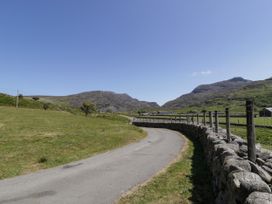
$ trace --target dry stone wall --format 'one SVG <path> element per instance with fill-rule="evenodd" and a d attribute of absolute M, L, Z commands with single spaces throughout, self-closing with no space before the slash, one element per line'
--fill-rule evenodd
<path fill-rule="evenodd" d="M 199 140 L 203 147 L 206 158 L 206 160 L 213 178 L 213 189 L 216 198 L 215 203 L 218 204 L 272 204 L 272 196 L 271 192 L 272 188 L 272 152 L 261 148 L 261 146 L 257 144 L 257 163 L 253 163 L 247 159 L 247 144 L 245 140 L 240 137 L 233 135 L 231 136 L 232 140 L 229 144 L 227 141 L 225 130 L 220 129 L 218 134 L 213 132 L 211 128 L 192 124 L 175 124 L 144 122 L 134 122 L 135 125 L 145 127 L 166 128 L 178 131 L 190 137 L 195 137 Z"/>

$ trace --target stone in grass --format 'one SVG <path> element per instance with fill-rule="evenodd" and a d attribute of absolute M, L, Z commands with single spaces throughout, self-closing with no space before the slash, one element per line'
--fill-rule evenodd
<path fill-rule="evenodd" d="M 247 199 L 246 198 L 245 204 L 271 204 L 272 202 L 272 194 L 268 193 L 258 192 L 255 192 L 251 193 Z"/>
<path fill-rule="evenodd" d="M 269 186 L 262 180 L 260 176 L 254 173 L 245 171 L 238 171 L 234 172 L 231 172 L 228 177 L 228 188 L 230 191 L 230 203 L 244 203 L 245 200 L 251 193 L 256 191 L 261 192 L 271 193 L 271 190 Z"/>

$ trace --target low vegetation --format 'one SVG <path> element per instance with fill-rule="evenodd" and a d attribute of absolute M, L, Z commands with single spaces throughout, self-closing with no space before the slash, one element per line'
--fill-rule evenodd
<path fill-rule="evenodd" d="M 84 113 L 86 117 L 90 114 L 96 111 L 95 105 L 92 103 L 90 103 L 84 102 L 80 108 L 83 113 L 84 111 Z"/>
<path fill-rule="evenodd" d="M 147 185 L 140 187 L 134 192 L 122 198 L 119 202 L 119 204 L 143 204 L 147 203 L 156 204 L 178 204 L 201 203 L 207 203 L 212 204 L 214 199 L 213 197 L 211 181 L 211 176 L 207 167 L 201 145 L 195 139 L 191 138 L 187 151 L 184 154 L 177 162 L 173 164 L 164 172 L 152 179 Z"/>
<path fill-rule="evenodd" d="M 58 111 L 30 109 L 17 109 L 10 107 L 0 107 L 0 179 L 28 173 L 40 169 L 52 167 L 88 157 L 92 155 L 136 141 L 144 137 L 145 133 L 140 129 L 130 125 L 128 119 L 115 115 L 106 114 L 89 117 L 85 117 L 82 115 L 74 115 L 70 113 Z"/>

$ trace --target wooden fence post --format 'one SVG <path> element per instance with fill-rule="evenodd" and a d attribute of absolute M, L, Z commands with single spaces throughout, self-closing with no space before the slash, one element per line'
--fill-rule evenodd
<path fill-rule="evenodd" d="M 218 111 L 216 111 L 214 112 L 215 120 L 215 132 L 218 133 L 218 125 L 219 127 L 218 120 Z"/>
<path fill-rule="evenodd" d="M 212 111 L 209 111 L 209 123 L 211 128 L 213 128 L 213 120 Z"/>
<path fill-rule="evenodd" d="M 194 116 L 193 114 L 191 120 L 192 118 L 192 124 L 194 124 Z"/>
<path fill-rule="evenodd" d="M 204 110 L 203 113 L 203 121 L 205 127 L 206 125 L 206 110 Z"/>
<path fill-rule="evenodd" d="M 197 116 L 197 125 L 199 125 L 199 114 L 195 115 Z"/>
<path fill-rule="evenodd" d="M 249 100 L 247 101 L 246 102 L 246 106 L 247 124 L 247 134 L 248 152 L 248 159 L 253 162 L 255 163 L 256 161 L 256 137 L 255 132 L 254 115 L 254 104 L 253 100 Z"/>
<path fill-rule="evenodd" d="M 231 142 L 231 140 L 230 133 L 231 135 L 230 126 L 230 117 L 229 108 L 226 108 L 225 111 L 226 123 L 226 127 L 227 141 L 230 142 Z"/>

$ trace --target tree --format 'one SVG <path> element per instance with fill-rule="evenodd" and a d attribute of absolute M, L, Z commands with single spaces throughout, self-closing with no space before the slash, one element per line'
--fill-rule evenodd
<path fill-rule="evenodd" d="M 49 108 L 49 104 L 48 103 L 44 103 L 46 104 L 43 104 L 43 109 L 46 110 Z"/>
<path fill-rule="evenodd" d="M 39 97 L 32 97 L 33 100 L 38 101 L 39 99 Z"/>
<path fill-rule="evenodd" d="M 90 114 L 96 111 L 95 105 L 92 103 L 90 103 L 84 102 L 80 108 L 83 113 L 84 111 L 86 118 L 88 115 L 89 114 Z"/>
<path fill-rule="evenodd" d="M 20 100 L 23 99 L 23 95 L 21 94 L 18 95 L 18 96 Z"/>
<path fill-rule="evenodd" d="M 142 115 L 147 112 L 144 110 L 138 110 L 137 112 L 140 117 Z"/>

